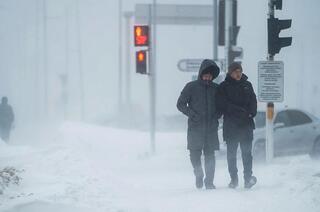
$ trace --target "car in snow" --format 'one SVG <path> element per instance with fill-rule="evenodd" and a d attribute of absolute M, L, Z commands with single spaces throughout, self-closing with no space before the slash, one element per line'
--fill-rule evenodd
<path fill-rule="evenodd" d="M 320 159 L 320 119 L 309 113 L 299 109 L 290 109 L 286 108 L 278 111 L 275 113 L 274 124 L 274 157 L 302 154 L 309 154 L 312 159 Z M 254 160 L 259 161 L 264 161 L 266 158 L 265 146 L 266 142 L 265 138 L 266 132 L 265 123 L 266 125 L 266 115 L 264 111 L 259 111 L 255 118 L 256 129 L 254 130 L 253 149 L 252 148 Z M 220 141 L 222 141 L 222 131 L 220 128 Z"/>

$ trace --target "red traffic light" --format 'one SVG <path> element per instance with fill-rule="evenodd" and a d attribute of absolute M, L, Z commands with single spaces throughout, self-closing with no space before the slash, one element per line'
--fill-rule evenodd
<path fill-rule="evenodd" d="M 145 25 L 141 26 L 134 26 L 134 40 L 135 46 L 148 46 L 149 44 L 149 26 Z"/>

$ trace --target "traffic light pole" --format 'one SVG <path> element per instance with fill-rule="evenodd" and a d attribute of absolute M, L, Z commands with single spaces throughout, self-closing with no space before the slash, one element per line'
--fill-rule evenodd
<path fill-rule="evenodd" d="M 218 5 L 217 0 L 213 0 L 213 60 L 218 60 Z"/>
<path fill-rule="evenodd" d="M 85 96 L 84 79 L 83 64 L 82 45 L 81 27 L 80 16 L 80 4 L 79 0 L 77 0 L 76 3 L 76 14 L 77 34 L 77 41 L 78 49 L 77 54 L 78 52 L 78 63 L 79 75 L 80 103 L 80 115 L 81 121 L 85 121 Z"/>
<path fill-rule="evenodd" d="M 47 0 L 43 0 L 43 42 L 43 68 L 44 86 L 44 115 L 47 116 L 48 114 L 48 107 L 49 103 L 48 90 L 49 90 L 48 85 L 48 41 L 48 35 L 47 23 L 48 19 L 47 14 Z"/>
<path fill-rule="evenodd" d="M 269 102 L 267 103 L 266 112 L 266 142 L 265 147 L 266 155 L 266 160 L 269 164 L 271 162 L 274 156 L 274 128 L 273 124 L 274 116 L 274 104 L 273 102 Z M 269 15 L 268 13 L 269 18 L 272 17 L 274 17 L 274 11 L 273 0 L 269 0 Z M 268 57 L 267 59 L 268 61 L 272 61 L 274 60 L 274 56 L 272 54 L 268 53 Z"/>
<path fill-rule="evenodd" d="M 155 155 L 156 149 L 155 141 L 156 127 L 156 9 L 157 5 L 156 0 L 153 0 L 153 4 L 149 6 L 149 19 L 150 33 L 149 60 L 149 68 L 150 90 L 150 141 L 151 153 Z"/>
<path fill-rule="evenodd" d="M 123 91 L 123 86 L 122 82 L 123 75 L 122 56 L 122 0 L 119 0 L 118 5 L 118 22 L 119 20 L 118 29 L 119 36 L 118 39 L 119 39 L 118 44 L 118 107 L 119 113 L 120 115 L 122 108 L 123 110 L 123 95 L 122 97 Z"/>
<path fill-rule="evenodd" d="M 232 1 L 234 0 L 226 0 L 225 3 L 225 54 L 226 64 L 225 62 L 226 71 L 226 73 L 229 66 L 230 61 L 229 57 L 231 48 L 230 30 L 231 30 L 233 15 L 232 6 L 233 2 Z"/>
<path fill-rule="evenodd" d="M 133 15 L 133 13 L 131 12 L 125 12 L 124 14 L 126 26 L 125 25 L 126 33 L 125 37 L 126 41 L 126 66 L 125 83 L 126 87 L 125 92 L 126 107 L 131 108 L 132 104 L 131 103 L 131 56 L 131 30 L 130 32 L 131 26 L 131 22 Z"/>

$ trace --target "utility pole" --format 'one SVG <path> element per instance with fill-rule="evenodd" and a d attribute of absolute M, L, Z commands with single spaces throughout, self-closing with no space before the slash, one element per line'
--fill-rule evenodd
<path fill-rule="evenodd" d="M 83 61 L 82 52 L 82 42 L 81 31 L 80 12 L 80 7 L 79 0 L 76 0 L 76 16 L 77 32 L 78 40 L 77 38 L 78 46 L 78 61 L 79 79 L 80 98 L 80 116 L 82 121 L 84 121 L 85 117 L 85 110 L 84 106 L 85 102 L 84 87 L 83 66 L 82 59 Z"/>
<path fill-rule="evenodd" d="M 123 75 L 122 60 L 122 0 L 119 0 L 118 3 L 118 23 L 119 21 L 118 28 L 118 36 L 119 34 L 118 41 L 118 103 L 119 115 L 121 111 L 123 106 L 123 99 L 122 95 L 123 93 L 122 88 L 123 90 L 122 79 Z"/>
<path fill-rule="evenodd" d="M 29 86 L 26 86 L 31 77 L 30 74 L 27 74 L 28 70 L 27 69 L 27 61 L 26 54 L 27 56 L 26 45 L 27 41 L 26 32 L 26 23 L 25 19 L 22 19 L 19 23 L 18 33 L 17 31 L 18 38 L 17 42 L 20 54 L 19 56 L 21 60 L 17 63 L 20 74 L 19 73 L 18 78 L 21 84 L 20 85 L 24 87 L 23 92 L 20 98 L 21 102 L 24 106 L 24 117 L 27 121 L 29 117 L 30 119 L 30 110 L 29 112 L 31 101 L 30 103 L 30 98 L 27 98 L 27 94 L 33 91 L 29 90 Z M 25 11 L 20 15 L 25 16 L 25 12 Z"/>
<path fill-rule="evenodd" d="M 69 8 L 70 7 L 66 6 L 65 11 L 65 68 L 64 79 L 62 79 L 62 95 L 64 119 L 66 120 L 67 119 L 68 111 L 68 107 L 69 93 L 68 89 L 69 81 L 69 66 L 70 62 L 69 61 Z"/>
<path fill-rule="evenodd" d="M 267 103 L 266 114 L 266 160 L 269 164 L 271 162 L 274 156 L 274 134 L 273 130 L 274 126 L 273 127 L 274 109 L 274 104 L 273 102 L 269 102 Z M 268 16 L 269 18 L 274 17 L 274 9 L 273 0 L 269 0 L 269 5 L 268 3 L 269 9 Z M 268 53 L 267 61 L 272 61 L 274 60 L 274 56 L 272 54 Z"/>
<path fill-rule="evenodd" d="M 146 15 L 147 25 L 134 25 L 134 43 L 135 47 L 147 47 L 147 49 L 141 49 L 138 51 L 136 51 L 136 73 L 143 74 L 147 74 L 149 81 L 149 86 L 150 102 L 149 106 L 150 112 L 149 118 L 150 118 L 149 126 L 150 138 L 150 150 L 151 154 L 155 154 L 156 150 L 155 139 L 156 141 L 156 92 L 156 30 L 157 18 L 156 13 L 157 5 L 155 0 L 154 0 L 152 4 L 147 4 L 146 9 Z"/>
<path fill-rule="evenodd" d="M 292 37 L 279 37 L 280 30 L 286 29 L 291 27 L 291 19 L 285 20 L 280 20 L 275 17 L 275 9 L 282 10 L 282 0 L 269 0 L 268 5 L 269 10 L 268 15 L 268 55 L 267 59 L 270 67 L 270 63 L 275 63 L 274 59 L 274 55 L 280 52 L 281 48 L 291 45 L 292 41 Z M 267 162 L 271 162 L 274 156 L 274 125 L 273 120 L 274 122 L 274 102 L 277 100 L 275 99 L 267 103 L 266 118 L 266 158 Z M 283 61 L 278 61 L 282 65 L 281 69 L 283 73 Z M 273 68 L 272 71 L 276 70 L 276 68 Z M 278 101 L 284 101 L 281 99 Z"/>
<path fill-rule="evenodd" d="M 47 9 L 46 0 L 43 0 L 43 67 L 44 85 L 44 114 L 47 115 L 48 113 L 48 86 L 49 88 L 48 81 L 48 67 L 47 48 Z"/>
<path fill-rule="evenodd" d="M 156 127 L 156 25 L 157 13 L 156 15 L 157 4 L 156 0 L 153 0 L 153 4 L 149 6 L 149 24 L 151 31 L 150 41 L 151 41 L 149 49 L 149 65 L 150 69 L 149 73 L 150 85 L 150 137 L 151 153 L 155 155 L 156 149 L 155 141 Z"/>
<path fill-rule="evenodd" d="M 213 0 L 213 60 L 218 60 L 218 5 L 217 0 Z"/>
<path fill-rule="evenodd" d="M 126 30 L 126 71 L 125 78 L 126 84 L 125 82 L 126 88 L 125 93 L 126 105 L 127 107 L 131 107 L 131 34 L 131 21 L 133 16 L 133 12 L 125 12 L 124 15 L 126 22 L 125 28 Z"/>
<path fill-rule="evenodd" d="M 226 73 L 230 64 L 229 63 L 230 59 L 229 59 L 231 47 L 231 31 L 233 16 L 232 5 L 233 7 L 233 0 L 225 0 L 225 55 L 226 63 L 225 61 Z"/>
<path fill-rule="evenodd" d="M 35 18 L 35 26 L 36 24 L 35 31 L 35 35 L 36 33 L 35 40 L 35 78 L 34 89 L 35 99 L 34 112 L 33 112 L 35 117 L 40 119 L 39 114 L 40 116 L 39 112 L 40 108 L 39 107 L 40 104 L 39 99 L 40 99 L 39 92 L 40 87 L 39 84 L 40 62 L 40 43 L 39 45 L 40 39 L 40 14 L 41 16 L 40 10 L 41 12 L 40 4 L 40 0 L 35 0 L 36 7 Z"/>

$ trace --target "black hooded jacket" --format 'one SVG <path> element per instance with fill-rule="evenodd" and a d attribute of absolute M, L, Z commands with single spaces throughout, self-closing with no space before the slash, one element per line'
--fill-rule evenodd
<path fill-rule="evenodd" d="M 224 140 L 228 142 L 228 141 L 236 139 L 243 139 L 252 140 L 253 136 L 253 130 L 255 126 L 253 118 L 254 118 L 257 112 L 257 103 L 256 96 L 251 83 L 247 80 L 248 78 L 244 73 L 239 81 L 234 79 L 228 74 L 223 82 L 219 85 L 218 89 L 217 98 L 217 106 L 218 110 L 222 113 L 224 118 L 223 125 L 223 132 Z"/>
<path fill-rule="evenodd" d="M 200 78 L 205 73 L 211 73 L 214 79 L 218 76 L 220 71 L 218 66 L 211 60 L 204 60 L 201 65 L 198 76 L 197 80 L 187 83 L 178 99 L 177 104 L 177 109 L 187 116 L 188 116 L 188 133 L 187 137 L 188 143 L 188 149 L 193 150 L 201 149 L 206 148 L 212 148 L 215 150 L 219 150 L 219 142 L 217 133 L 218 123 L 218 114 L 216 108 L 216 93 L 218 85 L 210 81 L 205 81 Z"/>

